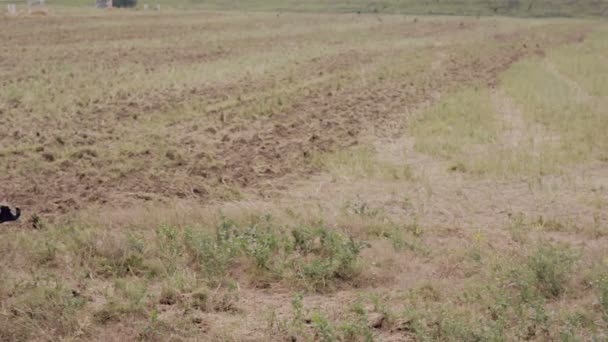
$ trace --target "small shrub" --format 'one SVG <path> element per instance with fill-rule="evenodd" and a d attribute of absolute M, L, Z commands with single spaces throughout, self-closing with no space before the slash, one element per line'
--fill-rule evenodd
<path fill-rule="evenodd" d="M 320 341 L 326 342 L 330 342 L 337 341 L 335 329 L 329 320 L 322 314 L 317 312 L 313 314 L 312 319 L 312 325 Z"/>
<path fill-rule="evenodd" d="M 162 268 L 165 271 L 170 275 L 177 271 L 177 262 L 182 252 L 182 241 L 180 241 L 181 234 L 176 228 L 167 226 L 161 226 L 156 232 L 157 250 L 159 251 Z M 158 273 L 153 268 L 154 273 Z M 145 266 L 148 263 L 144 263 Z"/>
<path fill-rule="evenodd" d="M 244 243 L 240 238 L 240 230 L 235 223 L 229 220 L 223 219 L 220 224 L 216 227 L 215 236 L 206 231 L 202 231 L 186 230 L 184 239 L 186 252 L 194 266 L 204 273 L 208 279 L 213 280 L 222 277 L 230 264 L 236 257 L 243 254 Z"/>
<path fill-rule="evenodd" d="M 294 311 L 294 323 L 299 327 L 301 326 L 301 322 L 303 321 L 304 312 L 302 311 L 304 310 L 303 303 L 303 294 L 300 292 L 296 292 L 298 293 L 295 293 L 291 303 Z"/>
<path fill-rule="evenodd" d="M 230 266 L 238 260 L 251 262 L 257 276 L 269 276 L 273 279 L 292 278 L 314 291 L 330 288 L 337 281 L 346 281 L 354 278 L 359 272 L 358 255 L 365 244 L 324 227 L 297 227 L 291 230 L 291 235 L 287 234 L 287 229 L 271 225 L 270 218 L 264 218 L 242 227 L 230 221 L 223 220 L 217 228 L 215 238 L 205 232 L 187 231 L 185 237 L 186 251 L 193 265 L 201 270 L 209 280 L 216 283 L 222 280 Z"/>
<path fill-rule="evenodd" d="M 555 298 L 560 296 L 564 292 L 566 282 L 576 259 L 573 253 L 566 248 L 561 248 L 545 243 L 541 243 L 536 248 L 534 252 L 528 258 L 527 265 L 532 272 L 534 284 L 545 298 Z"/>
<path fill-rule="evenodd" d="M 343 235 L 323 227 L 312 229 L 305 227 L 300 227 L 291 231 L 294 237 L 296 249 L 302 254 L 302 258 L 297 258 L 292 261 L 297 277 L 303 281 L 312 290 L 317 291 L 326 289 L 337 280 L 351 280 L 359 273 L 358 256 L 361 251 L 367 244 L 355 241 L 353 238 L 348 238 Z"/>
<path fill-rule="evenodd" d="M 318 311 L 313 312 L 309 319 L 304 319 L 303 297 L 302 293 L 296 293 L 292 301 L 293 315 L 293 319 L 290 321 L 279 323 L 284 332 L 290 335 L 292 340 L 297 339 L 297 340 L 314 341 L 370 342 L 374 340 L 374 332 L 373 328 L 381 328 L 377 324 L 377 319 L 370 317 L 362 302 L 358 301 L 354 302 L 351 308 L 351 312 L 347 314 L 344 319 L 337 321 L 330 320 L 324 312 Z M 382 316 L 380 321 L 384 321 L 385 316 Z M 304 321 L 311 326 L 304 325 Z"/>
<path fill-rule="evenodd" d="M 181 244 L 179 240 L 179 233 L 177 229 L 173 227 L 167 226 L 162 226 L 156 231 L 157 235 L 158 246 L 161 251 L 166 254 L 170 257 L 174 257 L 178 255 L 181 251 Z"/>
<path fill-rule="evenodd" d="M 596 283 L 596 286 L 598 294 L 598 299 L 603 315 L 604 321 L 608 324 L 608 272 L 601 275 Z"/>
<path fill-rule="evenodd" d="M 341 341 L 364 341 L 369 342 L 373 341 L 373 332 L 368 323 L 368 314 L 362 303 L 357 300 L 353 305 L 352 310 L 355 315 L 354 319 L 343 322 L 340 327 L 342 336 Z"/>

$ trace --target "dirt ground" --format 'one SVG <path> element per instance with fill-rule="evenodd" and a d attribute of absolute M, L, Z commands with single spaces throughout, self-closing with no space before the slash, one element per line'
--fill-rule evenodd
<path fill-rule="evenodd" d="M 529 173 L 527 166 L 545 162 L 546 150 L 514 161 L 499 172 L 488 160 L 508 149 L 529 151 L 564 139 L 565 133 L 541 120 L 542 106 L 530 107 L 509 84 L 519 80 L 508 72 L 522 63 L 538 63 L 574 94 L 571 101 L 597 114 L 592 125 L 603 128 L 608 92 L 559 59 L 571 47 L 605 62 L 606 45 L 587 37 L 606 31 L 605 23 L 593 20 L 402 16 L 398 15 L 193 12 L 51 12 L 47 17 L 0 18 L 0 200 L 22 208 L 21 222 L 0 227 L 2 271 L 6 276 L 0 287 L 1 340 L 199 340 L 203 341 L 346 340 L 471 340 L 489 338 L 490 322 L 477 331 L 474 317 L 488 317 L 484 304 L 462 298 L 472 284 L 482 284 L 499 262 L 527 257 L 538 239 L 579 251 L 577 270 L 567 275 L 565 295 L 543 298 L 544 320 L 533 324 L 506 319 L 505 340 L 526 339 L 513 331 L 526 328 L 531 340 L 552 340 L 567 334 L 583 339 L 606 337 L 607 310 L 597 298 L 591 274 L 605 272 L 607 256 L 608 157 L 603 140 L 590 141 L 586 156 L 554 152 L 557 168 Z M 171 226 L 181 232 L 197 226 L 213 226 L 222 217 L 238 219 L 268 214 L 283 226 L 322 224 L 369 245 L 360 254 L 364 270 L 356 279 L 336 279 L 331 288 L 319 291 L 253 272 L 250 260 L 232 261 L 219 282 L 208 281 L 190 261 L 184 262 L 184 277 L 208 287 L 216 310 L 196 310 L 185 298 L 194 294 L 193 289 L 181 289 L 175 300 L 163 300 L 164 289 L 178 280 L 176 275 L 151 276 L 128 269 L 127 274 L 109 276 L 79 261 L 97 254 L 105 260 L 131 260 L 123 249 L 114 251 L 111 246 L 141 235 L 143 256 L 163 258 L 155 241 L 162 227 Z M 448 112 L 450 97 L 468 89 L 483 90 L 498 133 L 483 144 L 472 134 L 433 129 L 431 135 L 456 134 L 475 143 L 450 148 L 440 144 L 436 153 L 423 149 L 416 127 L 425 127 L 429 111 Z M 30 291 L 42 285 L 59 289 L 54 273 L 62 276 L 61 286 L 86 301 L 73 312 L 62 307 L 60 323 L 46 315 L 61 306 L 48 298 L 37 303 Z M 141 309 L 108 309 L 122 282 L 145 283 Z M 73 247 L 72 236 L 87 233 L 100 239 L 89 248 Z M 295 293 L 303 293 L 303 319 L 295 308 Z M 359 310 L 366 313 L 360 328 L 351 317 Z M 450 309 L 471 321 L 452 323 Z M 464 123 L 468 127 L 484 121 L 484 117 Z M 574 324 L 572 311 L 583 316 Z M 352 309 L 353 303 L 362 303 L 363 309 Z M 182 250 L 174 259 L 186 258 Z"/>
<path fill-rule="evenodd" d="M 87 17 L 4 19 L 2 61 L 4 96 L 3 115 L 7 118 L 1 135 L 5 169 L 2 176 L 3 196 L 35 213 L 51 214 L 82 208 L 90 204 L 127 201 L 134 198 L 199 198 L 204 202 L 224 194 L 214 194 L 219 187 L 232 194 L 233 190 L 263 188 L 266 181 L 314 172 L 306 159 L 313 154 L 356 144 L 361 133 L 399 134 L 388 130 L 407 118 L 402 115 L 430 101 L 434 95 L 469 83 L 495 83 L 497 74 L 522 57 L 542 53 L 544 48 L 583 39 L 589 25 L 582 24 L 563 34 L 547 35 L 559 25 L 549 22 L 523 29 L 507 21 L 448 18 L 417 20 L 409 17 L 387 17 L 382 21 L 370 16 L 300 15 L 269 16 L 265 15 L 204 14 L 179 16 L 107 15 L 92 20 Z M 207 80 L 216 64 L 232 77 Z M 250 57 L 259 58 L 263 66 L 240 65 Z M 191 73 L 182 83 L 173 73 Z M 327 36 L 320 33 L 325 29 L 339 31 Z M 174 78 L 174 85 L 163 82 Z M 471 54 L 472 48 L 483 52 Z M 153 25 L 159 19 L 164 25 Z"/>

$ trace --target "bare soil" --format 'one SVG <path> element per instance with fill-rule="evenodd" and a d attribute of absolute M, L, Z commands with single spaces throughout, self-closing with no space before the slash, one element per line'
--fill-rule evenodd
<path fill-rule="evenodd" d="M 47 214 L 77 210 L 92 204 L 115 202 L 121 204 L 133 197 L 142 199 L 197 198 L 206 201 L 227 196 L 212 189 L 225 186 L 248 192 L 268 190 L 267 182 L 313 174 L 316 170 L 307 162 L 312 155 L 358 144 L 360 135 L 372 132 L 379 136 L 398 133 L 406 119 L 403 115 L 432 100 L 434 95 L 472 84 L 494 84 L 498 73 L 523 57 L 541 53 L 543 48 L 580 40 L 588 29 L 583 26 L 564 34 L 550 35 L 551 24 L 544 28 L 520 29 L 492 34 L 484 33 L 493 30 L 491 21 L 427 20 L 417 23 L 391 18 L 389 22 L 370 25 L 379 31 L 376 35 L 390 41 L 380 49 L 349 46 L 342 52 L 295 60 L 292 64 L 253 77 L 240 75 L 233 80 L 168 89 L 153 89 L 147 93 L 115 94 L 110 98 L 101 97 L 89 103 L 72 100 L 68 122 L 56 125 L 44 108 L 31 108 L 15 99 L 1 109 L 7 117 L 3 128 L 1 153 L 8 166 L 0 179 L 4 197 L 25 208 L 29 213 L 40 212 Z M 77 63 L 79 74 L 68 74 L 70 78 L 86 78 L 87 68 L 101 69 L 103 77 L 122 77 L 121 65 L 134 65 L 134 72 L 144 81 L 156 68 L 209 63 L 261 50 L 270 44 L 279 45 L 316 36 L 316 32 L 294 35 L 272 33 L 286 26 L 286 19 L 270 20 L 261 15 L 251 21 L 229 15 L 213 17 L 203 13 L 198 17 L 190 15 L 183 25 L 171 16 L 161 18 L 170 25 L 151 26 L 155 19 L 144 16 L 108 16 L 98 19 L 104 30 L 80 17 L 4 20 L 3 39 L 8 42 L 2 52 L 4 84 L 27 88 L 31 83 L 42 82 L 51 87 L 56 80 L 44 70 L 62 63 Z M 182 35 L 196 32 L 217 33 L 230 24 L 230 32 L 247 31 L 256 21 L 271 28 L 269 36 L 244 40 L 239 38 L 218 42 L 219 50 L 204 44 L 176 47 L 173 38 L 180 45 Z M 428 60 L 439 52 L 446 56 L 440 65 L 405 72 L 404 77 L 377 77 L 374 70 L 389 68 L 393 62 L 435 63 Z M 357 34 L 357 24 L 333 37 L 320 37 L 318 44 L 347 45 L 347 35 Z M 106 160 L 108 146 L 137 143 L 138 148 L 121 154 L 118 159 Z M 110 176 L 100 171 L 128 161 L 136 161 L 143 166 Z M 427 43 L 420 47 L 392 48 L 397 39 L 440 40 L 439 44 Z M 164 47 L 154 49 L 112 42 L 140 42 L 147 37 L 162 39 Z M 204 115 L 167 118 L 166 114 L 191 104 Z M 464 40 L 460 44 L 446 41 L 468 34 L 482 34 L 482 40 Z M 45 166 L 25 169 L 20 165 L 33 158 Z M 67 146 L 74 150 L 69 157 L 60 158 L 57 153 Z M 145 166 L 159 163 L 165 166 L 156 172 Z M 165 140 L 166 152 L 151 142 Z M 123 29 L 127 21 L 135 23 L 127 30 Z M 254 113 L 261 106 L 269 107 L 261 113 Z M 358 75 L 360 69 L 369 70 L 367 75 Z"/>

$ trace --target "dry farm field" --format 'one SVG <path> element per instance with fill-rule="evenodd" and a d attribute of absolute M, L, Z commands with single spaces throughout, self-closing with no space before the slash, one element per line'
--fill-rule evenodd
<path fill-rule="evenodd" d="M 0 225 L 0 341 L 605 341 L 608 337 L 608 22 L 598 18 L 531 18 L 434 16 L 370 13 L 184 10 L 141 11 L 58 7 L 41 16 L 0 16 L 0 200 L 22 208 L 21 220 Z"/>

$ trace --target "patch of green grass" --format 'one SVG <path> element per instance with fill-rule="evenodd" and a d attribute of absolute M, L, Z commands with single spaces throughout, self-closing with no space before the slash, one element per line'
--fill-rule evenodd
<path fill-rule="evenodd" d="M 415 147 L 418 151 L 453 161 L 450 171 L 478 174 L 488 174 L 506 178 L 521 176 L 538 176 L 561 173 L 571 165 L 592 160 L 605 160 L 608 147 L 608 138 L 604 133 L 608 128 L 608 118 L 604 114 L 608 91 L 601 77 L 606 60 L 605 30 L 599 29 L 585 41 L 549 50 L 545 58 L 534 57 L 525 59 L 516 63 L 500 76 L 500 90 L 496 96 L 487 89 L 471 88 L 448 96 L 423 114 L 410 127 L 410 132 L 416 139 Z M 493 97 L 502 97 L 502 91 L 512 100 L 493 104 Z M 582 50 L 586 52 L 584 58 L 575 57 Z"/>
<path fill-rule="evenodd" d="M 256 276 L 272 280 L 289 279 L 313 291 L 330 290 L 337 281 L 347 281 L 355 278 L 360 273 L 358 255 L 365 244 L 322 226 L 313 227 L 299 226 L 291 228 L 274 226 L 269 216 L 243 226 L 229 220 L 222 221 L 213 235 L 203 231 L 186 230 L 184 234 L 185 251 L 191 264 L 203 273 L 210 282 L 221 279 L 234 262 L 248 260 L 253 266 L 252 272 Z"/>
<path fill-rule="evenodd" d="M 289 336 L 297 336 L 306 340 L 315 340 L 327 342 L 338 341 L 351 342 L 370 342 L 375 340 L 376 335 L 374 331 L 374 327 L 370 325 L 370 318 L 366 303 L 362 300 L 358 300 L 352 303 L 350 309 L 338 320 L 332 319 L 324 312 L 320 310 L 314 310 L 311 312 L 303 310 L 303 302 L 304 296 L 300 293 L 296 293 L 292 302 L 293 319 L 282 322 L 279 326 L 282 334 Z"/>
<path fill-rule="evenodd" d="M 595 286 L 596 288 L 598 301 L 600 305 L 600 309 L 602 313 L 605 323 L 608 324 L 608 271 L 604 271 L 606 272 L 601 273 L 596 281 Z M 606 264 L 605 267 L 608 267 Z"/>
<path fill-rule="evenodd" d="M 369 179 L 386 180 L 412 180 L 414 177 L 413 171 L 409 165 L 401 165 L 379 159 L 374 148 L 370 146 L 358 146 L 358 147 L 342 150 L 327 154 L 317 154 L 313 156 L 312 163 L 330 172 L 335 178 L 351 180 Z"/>
<path fill-rule="evenodd" d="M 608 54 L 608 30 L 600 28 L 588 34 L 582 42 L 569 45 L 557 48 L 548 55 L 548 59 L 556 66 L 558 71 L 562 73 L 580 86 L 582 90 L 591 96 L 605 99 L 608 95 L 608 86 L 605 81 L 603 76 L 608 72 L 608 66 L 606 62 L 606 57 Z"/>
<path fill-rule="evenodd" d="M 538 144 L 538 159 L 542 162 L 545 170 L 558 169 L 564 166 L 596 158 L 602 158 L 608 145 L 608 141 L 604 133 L 608 126 L 608 122 L 601 106 L 602 100 L 589 95 L 582 94 L 575 84 L 575 79 L 567 80 L 564 75 L 557 74 L 540 59 L 534 59 L 517 63 L 504 75 L 503 84 L 507 93 L 514 98 L 523 111 L 523 115 L 528 125 L 539 125 L 546 133 L 537 133 L 542 142 Z M 585 58 L 594 59 L 594 64 L 601 65 L 601 55 L 596 51 Z M 596 78 L 587 72 L 578 76 Z M 564 53 L 559 51 L 550 54 L 559 56 Z"/>
<path fill-rule="evenodd" d="M 408 293 L 404 311 L 398 315 L 405 326 L 418 340 L 440 340 L 451 341 L 474 340 L 495 340 L 554 339 L 565 336 L 570 336 L 574 339 L 583 336 L 591 336 L 589 332 L 598 331 L 601 327 L 589 317 L 590 311 L 585 310 L 585 315 L 576 310 L 567 310 L 556 312 L 551 305 L 556 302 L 566 300 L 570 296 L 577 298 L 576 287 L 570 280 L 576 272 L 575 263 L 577 254 L 566 246 L 549 244 L 549 242 L 527 242 L 513 254 L 497 253 L 485 247 L 482 253 L 485 257 L 475 262 L 480 272 L 471 279 L 464 288 L 452 291 L 448 289 L 437 290 L 432 284 L 411 289 Z"/>
<path fill-rule="evenodd" d="M 545 243 L 540 243 L 527 258 L 527 266 L 530 272 L 528 276 L 532 279 L 524 282 L 527 284 L 533 284 L 540 293 L 546 298 L 556 298 L 563 294 L 566 288 L 566 284 L 576 261 L 576 255 L 565 246 L 555 246 Z"/>
<path fill-rule="evenodd" d="M 462 164 L 462 160 L 468 160 L 467 156 L 472 153 L 480 153 L 484 152 L 482 148 L 497 141 L 500 127 L 491 99 L 489 90 L 479 87 L 466 89 L 441 100 L 438 104 L 433 106 L 410 125 L 409 131 L 416 139 L 415 147 L 418 151 L 432 155 L 459 161 L 457 169 L 467 170 L 467 166 Z"/>
<path fill-rule="evenodd" d="M 316 334 L 320 339 L 321 341 L 328 342 L 333 342 L 337 341 L 335 329 L 330 322 L 327 317 L 320 313 L 317 312 L 313 314 L 311 319 L 313 328 L 316 332 Z"/>
<path fill-rule="evenodd" d="M 377 239 L 389 239 L 396 251 L 408 250 L 425 254 L 429 253 L 422 240 L 424 230 L 415 218 L 409 223 L 397 223 L 390 219 L 382 209 L 374 206 L 359 196 L 354 200 L 347 201 L 343 207 L 341 213 L 337 218 L 336 223 L 337 227 L 345 230 L 357 238 L 368 240 Z"/>

